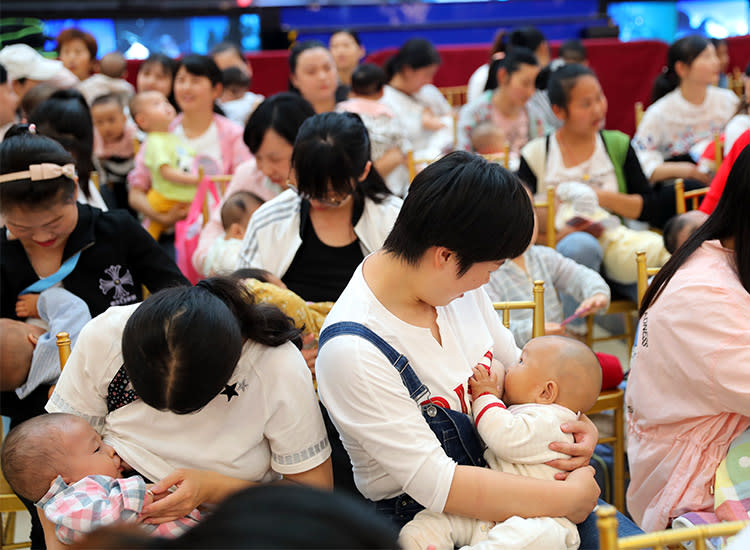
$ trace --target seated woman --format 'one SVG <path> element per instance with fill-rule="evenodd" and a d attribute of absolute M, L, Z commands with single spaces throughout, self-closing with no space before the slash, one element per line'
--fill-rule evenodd
<path fill-rule="evenodd" d="M 631 480 L 627 495 L 628 507 L 636 522 L 647 531 L 663 529 L 676 517 L 688 511 L 714 511 L 713 485 L 715 472 L 733 440 L 750 426 L 750 389 L 745 372 L 737 368 L 750 362 L 750 248 L 750 218 L 746 213 L 750 200 L 750 148 L 746 147 L 735 163 L 715 210 L 681 247 L 655 277 L 643 298 L 639 328 L 626 397 L 628 416 L 628 452 Z"/>
<path fill-rule="evenodd" d="M 404 43 L 395 55 L 388 60 L 384 68 L 389 81 L 384 90 L 384 94 L 380 101 L 390 108 L 394 115 L 401 123 L 406 133 L 406 137 L 411 144 L 416 159 L 432 159 L 453 148 L 453 135 L 451 115 L 451 107 L 445 98 L 432 83 L 441 62 L 440 56 L 432 44 L 427 39 L 413 38 Z"/>
<path fill-rule="evenodd" d="M 172 288 L 156 293 L 141 304 L 112 308 L 85 326 L 46 408 L 50 412 L 69 412 L 83 417 L 114 446 L 125 463 L 145 478 L 158 483 L 151 489 L 157 498 L 141 511 L 147 522 L 161 523 L 201 504 L 214 503 L 247 486 L 283 478 L 327 489 L 331 489 L 330 449 L 309 372 L 295 342 L 299 343 L 299 332 L 277 308 L 253 303 L 253 298 L 235 279 L 205 279 L 193 287 Z"/>
<path fill-rule="evenodd" d="M 685 178 L 687 188 L 701 187 L 709 183 L 711 178 L 709 170 L 699 168 L 695 163 L 708 145 L 712 143 L 714 132 L 721 132 L 737 110 L 739 100 L 733 92 L 715 87 L 719 74 L 719 61 L 714 47 L 709 39 L 695 34 L 678 40 L 669 47 L 667 61 L 667 71 L 656 78 L 652 93 L 653 103 L 646 111 L 632 141 L 644 171 L 652 183 L 677 178 Z"/>
<path fill-rule="evenodd" d="M 200 152 L 196 159 L 196 165 L 203 167 L 206 174 L 233 174 L 240 163 L 250 158 L 250 154 L 242 139 L 242 127 L 214 112 L 216 102 L 221 92 L 221 73 L 213 60 L 207 56 L 189 55 L 180 60 L 174 80 L 174 96 L 181 113 L 170 126 L 170 131 L 182 137 L 193 150 Z M 169 227 L 187 215 L 187 207 L 177 205 L 167 214 L 159 214 L 149 204 L 146 195 L 151 186 L 150 173 L 144 162 L 145 147 L 141 147 L 135 161 L 135 167 L 128 176 L 130 206 L 145 216 Z"/>
<path fill-rule="evenodd" d="M 563 122 L 561 128 L 549 136 L 532 141 L 523 149 L 519 177 L 528 184 L 534 193 L 543 195 L 547 187 L 569 182 L 580 182 L 593 188 L 600 206 L 612 214 L 662 225 L 674 212 L 674 194 L 672 188 L 657 192 L 649 185 L 626 135 L 616 131 L 601 130 L 606 117 L 607 103 L 597 79 L 591 69 L 571 63 L 552 73 L 549 82 L 549 92 L 554 111 Z M 579 230 L 578 226 L 569 224 L 558 233 L 559 243 L 557 251 L 598 272 L 604 260 L 604 274 L 623 286 L 621 290 L 635 297 L 635 251 L 645 249 L 653 266 L 664 255 L 661 237 L 657 233 L 642 231 L 635 232 L 623 226 L 595 236 Z"/>
<path fill-rule="evenodd" d="M 289 90 L 300 95 L 312 105 L 316 113 L 321 113 L 333 111 L 337 102 L 345 100 L 349 89 L 343 85 L 339 85 L 335 62 L 331 53 L 321 42 L 313 40 L 297 43 L 290 49 L 289 62 L 290 73 L 289 82 Z"/>
<path fill-rule="evenodd" d="M 287 186 L 291 165 L 292 150 L 299 128 L 305 120 L 315 114 L 313 107 L 303 98 L 296 93 L 284 92 L 272 96 L 266 99 L 258 106 L 249 119 L 243 135 L 243 140 L 252 153 L 253 157 L 239 165 L 223 196 L 228 197 L 239 191 L 251 192 L 264 200 L 270 200 Z M 220 213 L 223 200 L 212 212 L 210 218 L 201 231 L 200 239 L 192 258 L 193 266 L 200 272 L 208 251 L 216 240 L 223 232 L 223 228 Z"/>
<path fill-rule="evenodd" d="M 338 75 L 339 82 L 346 87 L 351 87 L 351 82 L 352 74 L 366 53 L 366 50 L 362 43 L 360 36 L 356 31 L 349 29 L 340 29 L 331 34 L 329 39 L 328 48 L 334 59 Z"/>
<path fill-rule="evenodd" d="M 529 140 L 545 135 L 546 129 L 542 112 L 529 102 L 535 91 L 535 80 L 539 71 L 539 65 L 533 53 L 529 49 L 516 47 L 501 60 L 494 61 L 491 67 L 497 74 L 497 86 L 486 90 L 478 99 L 462 107 L 459 115 L 457 148 L 469 151 L 473 150 L 471 136 L 474 129 L 482 123 L 491 122 L 505 134 L 505 141 L 509 144 L 511 153 L 517 156 L 522 148 Z"/>
<path fill-rule="evenodd" d="M 291 160 L 292 167 L 290 188 L 274 199 L 263 204 L 254 214 L 247 229 L 237 268 L 253 267 L 267 270 L 281 279 L 288 288 L 306 300 L 314 302 L 336 301 L 364 256 L 381 246 L 400 209 L 401 200 L 391 195 L 379 174 L 372 167 L 368 134 L 359 116 L 349 113 L 323 113 L 309 118 L 300 127 Z"/>
<path fill-rule="evenodd" d="M 502 326 L 482 286 L 505 259 L 521 254 L 531 240 L 533 221 L 532 205 L 520 182 L 502 167 L 465 152 L 454 152 L 430 165 L 416 177 L 397 220 L 383 247 L 365 259 L 332 309 L 322 330 L 317 369 L 319 394 L 337 428 L 350 457 L 358 490 L 367 498 L 376 502 L 378 510 L 402 526 L 422 508 L 491 521 L 501 521 L 513 515 L 566 517 L 575 522 L 584 521 L 594 507 L 598 493 L 588 462 L 596 442 L 596 430 L 587 418 L 561 426 L 562 431 L 575 434 L 576 444 L 549 446 L 574 457 L 548 464 L 571 472 L 564 482 L 529 479 L 480 467 L 482 449 L 466 413 L 471 405 L 467 382 L 480 358 L 493 357 L 495 367 L 513 365 L 520 353 L 510 332 Z M 591 520 L 582 529 L 582 548 L 598 548 Z M 356 326 L 357 334 L 342 332 L 341 321 Z M 363 335 L 372 333 L 378 338 L 364 340 Z M 439 418 L 443 427 L 429 425 Z"/>

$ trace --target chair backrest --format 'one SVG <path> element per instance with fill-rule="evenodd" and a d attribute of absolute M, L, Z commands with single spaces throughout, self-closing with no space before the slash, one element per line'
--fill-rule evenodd
<path fill-rule="evenodd" d="M 637 295 L 638 299 L 637 303 L 639 310 L 648 285 L 648 279 L 659 271 L 660 268 L 656 267 L 647 267 L 646 262 L 646 253 L 643 251 L 636 252 L 637 274 Z"/>
<path fill-rule="evenodd" d="M 483 158 L 490 162 L 498 163 L 502 163 L 503 167 L 507 170 L 509 170 L 510 147 L 510 143 L 506 141 L 503 148 L 503 152 L 501 153 L 482 154 Z"/>
<path fill-rule="evenodd" d="M 657 550 L 665 550 L 681 543 L 688 542 L 696 543 L 688 547 L 703 550 L 707 548 L 705 539 L 715 537 L 723 537 L 735 535 L 744 528 L 750 526 L 750 521 L 736 521 L 705 525 L 688 528 L 657 531 L 646 534 L 617 538 L 617 527 L 618 523 L 615 508 L 608 505 L 600 505 L 597 510 L 597 525 L 599 532 L 600 550 L 634 550 L 650 548 Z"/>
<path fill-rule="evenodd" d="M 63 369 L 71 353 L 71 342 L 69 333 L 65 332 L 58 332 L 56 336 L 56 342 L 58 349 L 59 358 L 60 364 L 60 369 Z"/>
<path fill-rule="evenodd" d="M 644 114 L 644 107 L 642 102 L 636 102 L 634 106 L 635 116 L 635 124 L 636 130 L 640 124 Z"/>
<path fill-rule="evenodd" d="M 538 201 L 534 202 L 534 208 L 546 208 L 546 245 L 552 248 L 556 247 L 557 242 L 555 222 L 556 208 L 555 210 L 556 188 L 548 185 L 546 193 L 547 196 L 546 201 Z"/>
<path fill-rule="evenodd" d="M 439 159 L 435 158 L 431 159 L 421 158 L 416 158 L 413 151 L 407 151 L 407 165 L 409 177 L 409 185 L 411 183 L 418 172 L 418 167 L 423 167 L 430 164 Z"/>
<path fill-rule="evenodd" d="M 533 288 L 533 299 L 529 301 L 517 301 L 497 302 L 493 303 L 493 308 L 497 311 L 502 311 L 502 322 L 506 328 L 510 328 L 510 311 L 520 309 L 533 309 L 533 314 L 532 337 L 543 336 L 545 332 L 544 303 L 544 282 L 540 280 L 535 280 Z"/>
<path fill-rule="evenodd" d="M 721 138 L 721 134 L 718 132 L 714 132 L 713 138 L 714 140 L 714 151 L 715 155 L 714 160 L 714 171 L 718 171 L 720 167 L 723 160 L 723 144 Z"/>
<path fill-rule="evenodd" d="M 682 178 L 678 178 L 675 182 L 674 186 L 675 190 L 676 208 L 676 213 L 681 214 L 687 212 L 687 201 L 691 200 L 691 209 L 697 209 L 699 205 L 698 199 L 706 195 L 710 187 L 701 188 L 689 191 L 685 191 L 684 186 L 684 181 Z"/>
<path fill-rule="evenodd" d="M 100 179 L 99 172 L 93 169 L 90 173 L 90 179 L 91 183 L 93 183 L 96 189 L 99 190 L 100 188 Z"/>
<path fill-rule="evenodd" d="M 461 86 L 439 87 L 439 90 L 451 106 L 454 109 L 462 106 L 467 103 L 468 97 L 468 85 L 463 85 Z"/>

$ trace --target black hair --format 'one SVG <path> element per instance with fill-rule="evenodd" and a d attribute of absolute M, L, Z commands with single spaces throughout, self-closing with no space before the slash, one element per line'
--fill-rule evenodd
<path fill-rule="evenodd" d="M 750 294 L 750 217 L 747 213 L 747 206 L 750 202 L 750 146 L 746 146 L 737 158 L 727 178 L 726 184 L 716 207 L 706 220 L 676 251 L 655 276 L 644 295 L 639 314 L 642 316 L 657 299 L 677 271 L 704 242 L 710 240 L 734 238 L 734 257 L 736 264 L 738 277 L 745 290 Z"/>
<path fill-rule="evenodd" d="M 237 279 L 255 279 L 259 281 L 269 283 L 269 275 L 273 275 L 268 271 L 263 269 L 255 268 L 241 268 L 236 270 L 228 276 L 232 278 Z"/>
<path fill-rule="evenodd" d="M 238 191 L 227 197 L 220 211 L 222 225 L 226 231 L 233 223 L 238 223 L 249 214 L 252 208 L 251 202 L 255 202 L 258 206 L 266 202 L 256 194 L 249 191 Z"/>
<path fill-rule="evenodd" d="M 4 66 L 0 63 L 0 85 L 8 83 L 8 75 L 7 71 Z"/>
<path fill-rule="evenodd" d="M 282 92 L 274 95 L 261 102 L 248 119 L 244 132 L 243 140 L 253 154 L 257 153 L 268 130 L 271 129 L 293 146 L 300 127 L 304 121 L 315 114 L 313 107 L 301 95 L 289 92 Z"/>
<path fill-rule="evenodd" d="M 139 72 L 145 67 L 155 64 L 159 64 L 165 71 L 167 73 L 171 75 L 173 80 L 179 65 L 176 60 L 162 53 L 152 53 L 147 59 L 143 61 L 139 67 Z"/>
<path fill-rule="evenodd" d="M 661 74 L 657 76 L 653 84 L 651 98 L 653 103 L 679 86 L 680 80 L 675 68 L 676 62 L 681 62 L 689 66 L 711 43 L 709 39 L 699 35 L 689 35 L 676 41 L 669 47 L 667 55 L 667 65 Z"/>
<path fill-rule="evenodd" d="M 531 200 L 517 177 L 496 163 L 489 162 L 480 156 L 462 151 L 456 151 L 429 165 L 414 178 L 392 230 L 384 243 L 384 250 L 415 266 L 431 246 L 443 246 L 457 254 L 460 277 L 476 262 L 495 261 L 516 257 L 524 252 L 531 240 L 534 223 Z"/>
<path fill-rule="evenodd" d="M 307 41 L 298 42 L 291 46 L 288 61 L 289 63 L 290 75 L 295 75 L 299 56 L 304 52 L 308 50 L 320 48 L 328 51 L 327 47 L 321 42 L 317 40 L 309 40 Z M 299 93 L 299 91 L 292 83 L 290 78 L 289 83 L 289 91 Z"/>
<path fill-rule="evenodd" d="M 418 69 L 434 65 L 441 65 L 441 59 L 439 54 L 432 43 L 428 40 L 423 38 L 413 38 L 406 41 L 400 48 L 397 53 L 387 60 L 384 69 L 389 80 L 390 80 L 405 67 L 413 69 Z"/>
<path fill-rule="evenodd" d="M 196 76 L 209 78 L 212 88 L 222 83 L 222 73 L 212 58 L 205 55 L 191 54 L 184 57 L 179 61 L 175 72 L 175 76 L 181 67 L 184 67 L 189 74 Z M 225 113 L 218 104 L 214 101 L 213 110 L 214 112 L 223 116 Z"/>
<path fill-rule="evenodd" d="M 274 306 L 255 303 L 253 295 L 236 280 L 224 276 L 199 281 L 194 287 L 178 287 L 162 290 L 147 298 L 128 319 L 122 335 L 122 352 L 125 369 L 138 396 L 148 405 L 162 411 L 168 410 L 179 415 L 198 411 L 216 397 L 229 380 L 240 358 L 244 341 L 251 340 L 267 346 L 276 347 L 290 341 L 301 344 L 300 331 L 294 327 L 292 321 Z M 206 335 L 211 335 L 211 344 L 207 346 Z"/>
<path fill-rule="evenodd" d="M 250 84 L 250 77 L 243 71 L 237 67 L 230 67 L 222 71 L 222 82 L 224 87 L 235 86 L 240 86 L 244 88 L 248 88 Z"/>
<path fill-rule="evenodd" d="M 544 35 L 537 27 L 531 26 L 525 26 L 514 30 L 508 34 L 506 44 L 506 51 L 509 52 L 519 47 L 525 48 L 535 52 L 540 45 L 547 41 Z"/>
<path fill-rule="evenodd" d="M 393 523 L 375 513 L 359 499 L 344 493 L 325 491 L 305 485 L 269 483 L 248 488 L 238 492 L 218 504 L 215 511 L 201 523 L 174 539 L 153 537 L 132 525 L 109 526 L 98 530 L 87 536 L 77 547 L 84 549 L 159 549 L 163 550 L 182 549 L 219 550 L 230 549 L 313 548 L 398 550 L 398 528 Z"/>
<path fill-rule="evenodd" d="M 713 37 L 709 39 L 714 46 L 714 47 L 718 49 L 718 48 L 721 44 L 728 45 L 728 41 L 724 38 L 717 38 Z"/>
<path fill-rule="evenodd" d="M 596 78 L 595 73 L 588 67 L 578 64 L 573 63 L 571 64 L 566 64 L 551 73 L 547 86 L 550 104 L 567 111 L 572 89 L 575 87 L 579 79 L 584 76 L 591 76 Z"/>
<path fill-rule="evenodd" d="M 245 59 L 242 51 L 239 45 L 235 43 L 226 41 L 215 45 L 210 51 L 209 55 L 212 57 L 218 54 L 222 53 L 226 51 L 232 51 L 236 53 L 241 59 Z"/>
<path fill-rule="evenodd" d="M 370 139 L 366 128 L 359 115 L 352 113 L 339 113 L 330 112 L 315 115 L 304 122 L 299 130 L 292 154 L 292 168 L 296 177 L 298 190 L 313 199 L 324 199 L 331 189 L 340 196 L 352 193 L 356 204 L 363 204 L 365 197 L 379 204 L 387 196 L 391 194 L 384 181 L 373 165 L 364 181 L 358 181 L 370 159 Z"/>
<path fill-rule="evenodd" d="M 355 68 L 351 76 L 352 81 L 351 88 L 354 93 L 360 95 L 372 95 L 381 91 L 387 82 L 387 78 L 384 70 L 375 64 L 366 63 L 360 65 Z"/>
<path fill-rule="evenodd" d="M 665 248 L 670 254 L 674 254 L 677 248 L 677 239 L 685 227 L 692 223 L 692 221 L 686 214 L 679 214 L 672 217 L 664 224 L 663 233 L 663 239 Z"/>
<path fill-rule="evenodd" d="M 503 58 L 494 60 L 491 62 L 488 73 L 488 79 L 484 90 L 494 90 L 498 88 L 499 84 L 497 74 L 501 68 L 505 69 L 507 74 L 511 75 L 519 70 L 523 64 L 527 65 L 538 66 L 538 61 L 532 50 L 524 47 L 515 47 Z"/>
<path fill-rule="evenodd" d="M 0 174 L 28 171 L 30 164 L 48 163 L 62 165 L 74 163 L 72 155 L 59 143 L 47 137 L 31 134 L 26 124 L 16 124 L 7 131 L 5 138 L 0 144 Z M 57 178 L 32 182 L 31 178 L 0 183 L 0 211 L 6 211 L 17 206 L 28 208 L 45 208 L 57 202 L 75 202 L 75 182 L 68 177 L 62 176 Z"/>
<path fill-rule="evenodd" d="M 88 104 L 83 96 L 77 89 L 63 89 L 53 93 L 33 110 L 29 116 L 29 122 L 35 124 L 39 134 L 47 136 L 57 141 L 74 156 L 78 178 L 78 184 L 85 197 L 90 198 L 91 194 L 89 181 L 93 169 L 93 123 Z"/>
<path fill-rule="evenodd" d="M 336 31 L 331 34 L 331 38 L 338 34 L 346 34 L 350 36 L 355 42 L 358 46 L 362 47 L 362 42 L 359 33 L 353 30 L 349 29 L 341 29 Z"/>
<path fill-rule="evenodd" d="M 576 39 L 570 39 L 562 43 L 559 49 L 559 57 L 563 59 L 568 63 L 583 63 L 587 58 L 587 50 L 581 41 Z"/>
<path fill-rule="evenodd" d="M 110 103 L 116 103 L 119 107 L 123 108 L 123 103 L 121 95 L 116 93 L 108 93 L 103 95 L 97 96 L 92 102 L 90 107 L 93 109 L 93 107 Z"/>

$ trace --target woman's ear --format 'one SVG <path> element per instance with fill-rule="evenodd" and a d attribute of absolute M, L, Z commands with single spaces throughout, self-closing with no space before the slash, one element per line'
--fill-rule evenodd
<path fill-rule="evenodd" d="M 689 65 L 681 61 L 676 61 L 674 67 L 675 72 L 681 80 L 686 76 L 689 71 Z"/>
<path fill-rule="evenodd" d="M 359 177 L 357 181 L 359 182 L 363 182 L 368 176 L 372 168 L 372 161 L 368 160 L 364 168 L 362 173 Z"/>
<path fill-rule="evenodd" d="M 498 84 L 499 87 L 502 84 L 507 84 L 507 80 L 509 76 L 506 68 L 501 66 L 498 70 L 496 75 Z"/>
<path fill-rule="evenodd" d="M 216 101 L 222 96 L 223 90 L 224 89 L 222 83 L 217 83 L 213 88 L 213 100 Z"/>
<path fill-rule="evenodd" d="M 565 109 L 560 107 L 556 105 L 551 105 L 552 110 L 554 114 L 559 120 L 564 121 L 567 115 L 567 113 Z"/>
<path fill-rule="evenodd" d="M 559 394 L 559 386 L 557 382 L 553 380 L 547 380 L 543 385 L 539 395 L 537 399 L 537 403 L 544 404 L 552 404 L 556 402 Z"/>

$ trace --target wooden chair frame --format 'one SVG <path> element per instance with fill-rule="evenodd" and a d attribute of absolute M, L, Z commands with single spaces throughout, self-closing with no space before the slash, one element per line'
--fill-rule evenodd
<path fill-rule="evenodd" d="M 502 321 L 504 326 L 509 329 L 510 327 L 510 311 L 521 309 L 533 309 L 533 314 L 532 337 L 544 336 L 545 330 L 544 303 L 544 282 L 540 280 L 533 281 L 533 299 L 529 301 L 515 301 L 497 302 L 493 303 L 493 308 L 497 311 L 502 311 Z"/>
<path fill-rule="evenodd" d="M 685 191 L 684 186 L 684 181 L 682 178 L 678 178 L 674 183 L 676 204 L 676 214 L 684 214 L 687 210 L 687 201 L 691 200 L 691 209 L 697 209 L 699 205 L 698 199 L 705 196 L 709 189 L 709 187 L 705 187 L 689 191 Z"/>
<path fill-rule="evenodd" d="M 613 484 L 614 488 L 613 501 L 617 509 L 625 513 L 625 434 L 624 401 L 624 390 L 618 389 L 602 391 L 593 408 L 585 413 L 590 415 L 612 410 L 614 427 L 612 436 L 604 436 L 599 438 L 598 443 L 611 445 L 613 450 Z"/>
<path fill-rule="evenodd" d="M 646 254 L 642 251 L 636 252 L 637 272 L 637 283 L 638 305 L 639 311 L 644 296 L 649 284 L 648 279 L 659 271 L 660 268 L 656 267 L 647 267 L 646 260 Z"/>
<path fill-rule="evenodd" d="M 618 523 L 615 510 L 612 506 L 600 506 L 597 510 L 597 526 L 599 531 L 600 545 L 600 550 L 634 550 L 650 548 L 657 550 L 665 550 L 669 548 L 681 548 L 680 543 L 690 541 L 695 542 L 695 550 L 706 550 L 705 539 L 718 536 L 724 537 L 734 535 L 744 528 L 750 526 L 750 521 L 742 521 L 726 522 L 681 529 L 664 530 L 617 539 L 617 529 Z"/>
<path fill-rule="evenodd" d="M 438 89 L 446 99 L 453 109 L 458 108 L 466 104 L 468 100 L 468 85 L 463 85 L 459 86 L 455 86 L 439 87 Z"/>
<path fill-rule="evenodd" d="M 634 106 L 635 118 L 635 128 L 637 129 L 641 122 L 644 115 L 644 106 L 642 102 L 636 102 Z"/>

